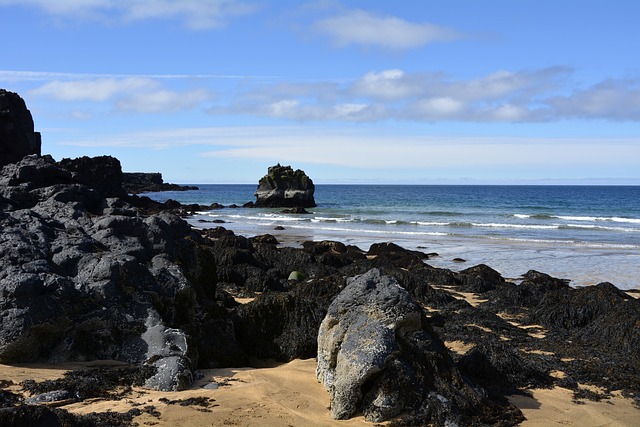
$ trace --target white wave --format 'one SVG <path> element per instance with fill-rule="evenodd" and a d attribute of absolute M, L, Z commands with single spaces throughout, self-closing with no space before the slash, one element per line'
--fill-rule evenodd
<path fill-rule="evenodd" d="M 625 223 L 640 224 L 640 219 L 633 218 L 615 217 L 609 217 L 587 216 L 556 216 L 556 218 L 569 221 L 602 222 L 614 222 Z"/>
<path fill-rule="evenodd" d="M 615 227 L 597 225 L 581 224 L 567 224 L 562 226 L 568 228 L 582 229 L 601 230 L 621 232 L 640 232 L 640 228 Z"/>
<path fill-rule="evenodd" d="M 501 228 L 505 228 L 528 229 L 557 229 L 561 227 L 558 224 L 548 225 L 517 224 L 493 223 L 471 223 L 472 226 L 480 227 Z"/>
<path fill-rule="evenodd" d="M 591 242 L 557 239 L 534 239 L 526 238 L 506 237 L 484 236 L 482 237 L 488 240 L 497 240 L 501 241 L 523 243 L 540 244 L 564 245 L 587 248 L 608 249 L 640 249 L 640 245 L 626 244 Z"/>
<path fill-rule="evenodd" d="M 451 224 L 452 223 L 446 222 L 430 222 L 416 221 L 412 221 L 410 224 L 418 225 L 423 226 L 447 226 Z"/>
<path fill-rule="evenodd" d="M 290 228 L 301 229 L 312 229 L 316 231 L 329 231 L 346 232 L 352 234 L 356 234 L 360 233 L 367 234 L 395 235 L 418 236 L 446 236 L 450 235 L 449 233 L 439 232 L 429 232 L 407 231 L 390 230 L 370 229 L 358 229 L 342 227 L 332 227 L 326 226 L 318 227 L 295 224 L 290 226 Z"/>
<path fill-rule="evenodd" d="M 330 222 L 345 223 L 352 222 L 355 220 L 347 218 L 326 217 L 325 217 L 318 216 L 314 218 L 313 217 L 312 222 Z"/>
<path fill-rule="evenodd" d="M 523 219 L 527 219 L 532 217 L 532 215 L 524 214 L 514 214 L 513 216 L 517 218 Z"/>

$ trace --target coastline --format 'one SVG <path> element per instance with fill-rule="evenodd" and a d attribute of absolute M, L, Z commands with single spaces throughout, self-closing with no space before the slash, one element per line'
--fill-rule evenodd
<path fill-rule="evenodd" d="M 621 255 L 618 248 L 595 248 L 570 246 L 564 247 L 548 242 L 514 241 L 509 242 L 459 238 L 453 238 L 449 236 L 429 236 L 422 238 L 404 237 L 387 233 L 351 233 L 340 231 L 311 230 L 306 228 L 298 228 L 294 225 L 285 225 L 280 229 L 276 229 L 277 224 L 247 224 L 239 222 L 211 223 L 204 223 L 198 215 L 185 218 L 194 228 L 203 230 L 211 227 L 222 226 L 239 235 L 249 238 L 257 235 L 270 234 L 277 238 L 281 246 L 300 248 L 303 242 L 310 240 L 318 241 L 329 240 L 357 246 L 366 252 L 371 244 L 386 241 L 391 241 L 407 249 L 438 254 L 429 258 L 427 263 L 435 267 L 458 271 L 481 263 L 486 264 L 500 272 L 505 277 L 515 281 L 523 274 L 532 269 L 570 280 L 572 286 L 589 286 L 608 281 L 623 290 L 639 287 L 636 272 L 640 263 L 640 252 Z M 580 267 L 576 266 L 576 259 L 582 259 Z M 587 272 L 581 265 L 589 264 Z M 464 259 L 464 262 L 454 261 L 454 258 Z"/>
<path fill-rule="evenodd" d="M 318 185 L 316 189 L 317 207 L 309 210 L 310 215 L 286 215 L 275 209 L 246 209 L 239 206 L 251 198 L 255 185 L 200 185 L 200 191 L 149 193 L 150 197 L 158 201 L 172 199 L 184 204 L 197 203 L 204 209 L 192 209 L 189 223 L 198 228 L 224 226 L 245 237 L 268 233 L 274 235 L 285 244 L 296 247 L 304 240 L 333 240 L 358 246 L 364 250 L 375 242 L 392 241 L 408 249 L 439 253 L 431 262 L 434 266 L 457 271 L 471 265 L 484 263 L 499 271 L 503 276 L 516 279 L 527 271 L 532 269 L 571 280 L 573 286 L 586 286 L 609 282 L 622 289 L 637 287 L 640 274 L 640 248 L 637 237 L 640 233 L 640 187 L 613 186 L 432 186 Z M 454 258 L 466 259 L 466 263 L 453 262 Z M 206 209 L 214 201 L 216 208 Z"/>
<path fill-rule="evenodd" d="M 224 392 L 239 387 L 241 395 L 231 399 L 228 421 L 253 415 L 279 423 L 308 406 L 301 400 L 294 408 L 284 407 L 304 392 L 287 396 L 290 381 L 285 381 L 279 397 L 270 382 L 297 375 L 305 383 L 300 390 L 317 389 L 312 358 L 320 355 L 321 325 L 354 313 L 358 318 L 345 321 L 360 324 L 386 316 L 400 332 L 389 334 L 389 324 L 381 324 L 385 336 L 402 338 L 386 348 L 393 361 L 376 371 L 374 381 L 354 379 L 355 398 L 349 412 L 333 414 L 336 418 L 364 415 L 373 420 L 446 424 L 447 419 L 461 424 L 487 421 L 511 426 L 522 419 L 522 413 L 504 398 L 515 393 L 554 387 L 570 390 L 575 400 L 608 400 L 619 392 L 636 399 L 640 373 L 636 350 L 640 344 L 638 301 L 608 283 L 584 288 L 569 287 L 566 280 L 536 271 L 525 272 L 518 285 L 488 266 L 471 259 L 457 271 L 429 266 L 427 241 L 420 252 L 369 235 L 380 243 L 358 249 L 339 239 L 319 242 L 316 234 L 300 248 L 279 244 L 273 236 L 255 234 L 248 238 L 219 226 L 197 231 L 179 216 L 191 209 L 176 202 L 164 204 L 123 193 L 122 188 L 102 178 L 121 167 L 115 158 L 100 158 L 58 163 L 49 156 L 32 156 L 4 169 L 3 218 L 5 262 L 3 281 L 3 316 L 13 328 L 3 328 L 2 362 L 118 359 L 134 365 L 110 370 L 74 371 L 59 382 L 3 380 L 1 423 L 12 425 L 7 417 L 77 417 L 69 409 L 88 417 L 121 417 L 118 426 L 129 426 L 135 417 L 163 418 L 158 406 L 181 417 L 179 405 L 209 415 L 222 405 Z M 268 391 L 241 404 L 256 409 L 252 414 L 235 411 L 253 383 L 266 385 Z M 274 368 L 227 368 L 270 358 L 283 363 Z M 200 378 L 212 382 L 205 393 L 219 392 L 220 404 L 209 395 L 182 398 L 200 390 Z M 336 309 L 334 301 L 352 302 L 353 288 L 362 295 L 355 310 Z M 24 376 L 61 374 L 60 367 L 40 367 L 36 373 L 23 369 Z M 326 422 L 327 392 L 315 401 Z M 331 410 L 342 404 L 331 385 Z M 459 352 L 448 352 L 444 343 L 463 343 Z M 95 172 L 75 178 L 69 171 L 88 170 L 91 165 Z M 380 402 L 384 402 L 385 417 L 373 418 Z M 363 345 L 388 343 L 366 335 Z M 346 381 L 353 370 L 347 366 L 339 378 Z M 401 311 L 384 315 L 379 307 L 390 307 Z M 386 389 L 389 378 L 400 378 L 390 390 Z M 347 347 L 360 349 L 360 341 L 352 341 Z M 410 394 L 402 392 L 410 384 L 416 387 Z M 272 404 L 281 409 L 263 413 Z M 309 236 L 290 233 L 293 240 Z M 122 403 L 123 414 L 112 411 Z M 310 423 L 293 417 L 291 423 Z M 272 371 L 275 377 L 259 377 Z"/>

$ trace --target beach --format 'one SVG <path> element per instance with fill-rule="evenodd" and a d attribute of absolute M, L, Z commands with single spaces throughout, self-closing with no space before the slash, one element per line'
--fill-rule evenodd
<path fill-rule="evenodd" d="M 186 427 L 206 426 L 325 426 L 329 425 L 352 426 L 384 425 L 389 423 L 368 423 L 360 415 L 347 420 L 335 421 L 329 414 L 330 395 L 316 379 L 316 359 L 309 358 L 279 364 L 272 361 L 256 361 L 257 367 L 210 369 L 199 370 L 201 377 L 187 390 L 176 392 L 162 392 L 136 387 L 121 399 L 111 400 L 97 398 L 75 403 L 69 403 L 59 407 L 79 415 L 100 412 L 126 412 L 135 408 L 145 407 L 153 409 L 132 419 L 141 426 L 168 427 L 178 425 Z M 635 427 L 640 420 L 640 409 L 632 399 L 623 397 L 618 393 L 599 401 L 575 398 L 571 390 L 556 386 L 548 389 L 523 389 L 521 394 L 508 396 L 509 401 L 521 410 L 526 418 L 520 425 L 524 427 L 564 426 L 587 427 L 607 426 L 616 427 Z M 120 361 L 93 361 L 80 363 L 0 365 L 0 383 L 3 390 L 21 393 L 20 384 L 26 380 L 44 381 L 60 378 L 65 372 L 73 370 L 124 366 Z M 447 347 L 453 352 L 464 354 L 474 346 L 460 342 L 446 342 Z M 473 293 L 455 293 L 474 306 L 482 302 L 481 296 Z M 203 388 L 212 382 L 219 385 L 214 389 Z M 180 405 L 189 399 L 196 400 L 194 404 Z M 562 372 L 555 372 L 554 376 L 563 376 Z M 629 292 L 636 298 L 639 292 Z"/>
<path fill-rule="evenodd" d="M 210 426 L 321 426 L 331 425 L 350 426 L 372 426 L 360 416 L 346 421 L 333 421 L 329 414 L 329 394 L 315 379 L 315 359 L 293 361 L 273 368 L 249 368 L 206 370 L 202 372 L 204 376 L 192 389 L 179 392 L 163 392 L 135 389 L 130 396 L 118 401 L 98 400 L 67 405 L 63 408 L 77 414 L 112 411 L 125 412 L 135 407 L 152 405 L 159 415 L 144 414 L 133 419 L 141 426 L 153 425 L 160 427 L 181 425 L 185 427 Z M 522 423 L 523 427 L 540 427 L 557 425 L 583 427 L 609 426 L 630 427 L 636 426 L 640 417 L 640 409 L 632 404 L 631 400 L 618 396 L 599 402 L 584 401 L 574 402 L 571 391 L 559 387 L 548 390 L 530 390 L 531 397 L 512 396 L 508 399 L 522 410 L 527 420 Z M 96 361 L 89 364 L 0 366 L 2 380 L 18 384 L 27 379 L 42 380 L 59 378 L 65 370 L 96 366 Z M 202 396 L 210 401 L 207 407 L 163 403 L 160 399 L 182 400 Z M 216 390 L 204 390 L 198 386 L 204 382 L 212 379 L 220 381 L 228 381 L 228 385 L 222 386 Z M 4 389 L 18 389 L 15 385 Z"/>
<path fill-rule="evenodd" d="M 521 217 L 501 205 L 485 215 L 467 201 L 448 210 L 424 211 L 423 201 L 407 203 L 400 219 L 392 204 L 336 207 L 328 220 L 325 212 L 285 214 L 274 209 L 192 206 L 128 195 L 104 178 L 121 171 L 117 159 L 106 157 L 56 161 L 48 156 L 33 156 L 3 168 L 4 196 L 2 253 L 3 323 L 0 352 L 2 362 L 0 424 L 12 426 L 68 420 L 128 427 L 134 423 L 146 425 L 310 425 L 359 424 L 370 421 L 444 425 L 481 423 L 509 425 L 538 420 L 562 423 L 585 418 L 631 426 L 638 415 L 635 399 L 640 378 L 636 348 L 640 345 L 638 293 L 606 283 L 577 287 L 568 279 L 525 268 L 515 279 L 482 262 L 493 254 L 467 251 L 480 241 L 506 239 L 506 248 L 532 244 L 540 231 L 564 239 L 568 234 L 594 247 L 603 240 L 619 246 L 635 235 L 635 218 L 612 212 L 577 219 L 557 212 Z M 433 251 L 439 237 L 458 240 L 460 261 Z M 412 218 L 422 215 L 459 217 L 455 224 L 414 224 Z M 460 232 L 440 237 L 419 227 L 443 227 Z M 554 225 L 556 221 L 596 222 L 597 228 Z M 438 268 L 439 258 L 459 263 L 456 269 Z M 517 256 L 535 266 L 530 248 Z M 626 221 L 622 231 L 598 223 Z M 634 272 L 610 259 L 612 271 Z M 332 235 L 339 218 L 350 226 Z M 93 172 L 71 181 L 71 171 Z M 574 263 L 584 267 L 591 257 Z M 574 255 L 581 246 L 568 245 Z M 445 196 L 456 205 L 459 197 Z M 360 241 L 365 233 L 373 242 Z M 274 237 L 268 230 L 285 232 Z"/>

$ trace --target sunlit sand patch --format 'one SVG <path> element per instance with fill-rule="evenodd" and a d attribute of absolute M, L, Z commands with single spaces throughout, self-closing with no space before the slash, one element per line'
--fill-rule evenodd
<path fill-rule="evenodd" d="M 254 297 L 250 297 L 244 298 L 237 297 L 233 299 L 240 304 L 246 304 L 251 302 L 255 300 L 255 298 Z"/>
<path fill-rule="evenodd" d="M 486 327 L 480 325 L 474 324 L 466 324 L 463 326 L 468 327 L 474 327 L 479 329 L 485 332 L 489 333 L 493 333 L 495 332 Z"/>
<path fill-rule="evenodd" d="M 470 350 L 476 346 L 472 344 L 457 340 L 452 341 L 445 341 L 444 343 L 447 348 L 451 351 L 457 354 L 462 355 L 466 354 Z"/>
<path fill-rule="evenodd" d="M 540 355 L 551 356 L 555 355 L 555 353 L 547 351 L 534 349 L 533 350 L 529 349 L 520 349 L 520 351 L 521 351 L 528 354 L 535 354 Z"/>
<path fill-rule="evenodd" d="M 86 414 L 94 412 L 126 412 L 134 408 L 153 407 L 154 414 L 145 413 L 134 418 L 134 422 L 141 426 L 156 426 L 160 427 L 179 426 L 183 427 L 240 425 L 245 426 L 327 426 L 336 424 L 329 412 L 329 394 L 315 377 L 316 359 L 299 360 L 269 368 L 234 368 L 202 370 L 203 376 L 190 389 L 178 392 L 160 392 L 135 387 L 130 395 L 121 400 L 91 399 L 62 406 L 66 410 L 78 414 Z M 20 383 L 28 378 L 38 381 L 61 378 L 65 371 L 90 367 L 87 362 L 55 365 L 41 365 L 37 364 L 14 366 L 0 365 L 0 380 L 17 392 L 21 390 Z M 374 424 L 365 422 L 362 415 L 349 420 L 340 421 L 341 426 L 370 426 Z M 197 397 L 208 403 L 208 406 L 169 404 L 170 401 L 182 401 Z M 213 382 L 221 385 L 215 389 L 207 389 L 202 387 Z"/>
<path fill-rule="evenodd" d="M 475 293 L 467 292 L 463 292 L 456 290 L 452 286 L 444 285 L 439 285 L 437 286 L 431 286 L 435 289 L 443 290 L 448 292 L 455 298 L 459 300 L 464 300 L 474 307 L 476 307 L 481 304 L 489 300 L 482 298 L 479 294 Z"/>
<path fill-rule="evenodd" d="M 573 397 L 573 391 L 557 387 L 552 389 L 537 389 L 529 390 L 532 396 L 513 395 L 508 397 L 510 402 L 521 409 L 527 419 L 520 425 L 527 427 L 567 426 L 584 427 L 607 426 L 637 426 L 640 419 L 640 409 L 635 407 L 632 400 L 615 395 L 608 399 L 597 402 L 587 401 L 580 401 L 584 404 L 575 404 Z"/>
<path fill-rule="evenodd" d="M 628 289 L 630 290 L 626 290 L 627 295 L 628 295 L 636 299 L 640 299 L 640 289 Z"/>
<path fill-rule="evenodd" d="M 508 322 L 511 325 L 526 331 L 529 336 L 533 338 L 541 339 L 545 338 L 548 331 L 541 325 L 523 325 L 517 321 L 519 317 L 509 315 L 505 313 L 498 313 L 497 315 Z"/>
<path fill-rule="evenodd" d="M 554 371 L 550 371 L 549 374 L 550 376 L 557 379 L 561 379 L 566 378 L 566 373 L 562 371 L 556 370 L 552 370 Z"/>

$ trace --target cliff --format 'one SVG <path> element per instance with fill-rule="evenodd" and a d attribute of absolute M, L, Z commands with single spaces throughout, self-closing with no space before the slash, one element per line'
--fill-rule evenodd
<path fill-rule="evenodd" d="M 0 89 L 0 168 L 5 165 L 19 161 L 25 156 L 31 154 L 41 155 L 41 136 L 39 132 L 34 132 L 34 124 L 31 113 L 27 108 L 23 99 L 16 93 Z"/>

